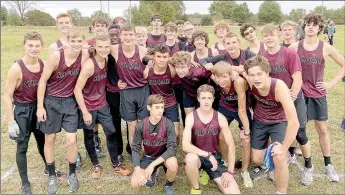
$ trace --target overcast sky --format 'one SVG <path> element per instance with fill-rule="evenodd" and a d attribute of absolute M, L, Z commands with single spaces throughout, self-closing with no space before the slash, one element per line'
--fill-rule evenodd
<path fill-rule="evenodd" d="M 101 5 L 100 1 L 41 1 L 37 3 L 36 8 L 50 14 L 55 18 L 59 13 L 63 12 L 67 12 L 68 9 L 78 8 L 81 12 L 83 16 L 90 16 L 95 11 L 101 9 Z M 281 6 L 283 13 L 288 14 L 292 9 L 297 8 L 303 8 L 307 10 L 307 11 L 312 10 L 317 6 L 322 5 L 322 1 L 277 1 Z M 208 9 L 212 1 L 184 1 L 186 9 L 186 13 L 190 14 L 193 13 L 208 14 Z M 109 11 L 112 18 L 116 16 L 123 15 L 123 11 L 129 7 L 130 1 L 109 1 Z M 257 13 L 260 5 L 263 1 L 236 1 L 237 3 L 246 2 L 251 12 Z M 341 7 L 345 5 L 344 3 L 345 1 L 324 1 L 324 5 L 329 9 L 336 9 Z M 108 1 L 102 1 L 102 5 L 103 11 L 108 12 Z M 138 5 L 140 1 L 132 1 L 132 5 Z"/>

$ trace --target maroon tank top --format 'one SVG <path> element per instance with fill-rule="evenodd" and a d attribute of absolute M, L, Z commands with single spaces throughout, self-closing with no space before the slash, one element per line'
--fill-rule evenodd
<path fill-rule="evenodd" d="M 182 78 L 181 79 L 184 90 L 190 97 L 195 98 L 197 97 L 197 90 L 200 86 L 204 84 L 208 84 L 209 82 L 210 76 L 211 78 L 212 73 L 203 67 L 199 67 L 193 68 L 195 67 L 190 67 L 189 71 L 189 75 Z"/>
<path fill-rule="evenodd" d="M 47 82 L 47 95 L 51 96 L 60 97 L 69 97 L 74 95 L 74 88 L 76 84 L 81 67 L 82 53 L 81 51 L 79 55 L 74 63 L 68 67 L 66 64 L 65 58 L 64 51 L 62 48 L 60 51 L 59 49 L 60 55 L 60 60 L 57 69 L 53 72 L 51 76 Z"/>
<path fill-rule="evenodd" d="M 219 49 L 218 45 L 218 41 L 216 44 L 215 42 L 215 49 L 217 49 L 220 55 L 223 55 L 227 53 L 227 49 L 222 49 L 224 50 Z"/>
<path fill-rule="evenodd" d="M 20 59 L 16 61 L 20 67 L 21 69 L 22 75 L 22 79 L 20 85 L 15 90 L 13 96 L 14 101 L 20 103 L 33 103 L 37 102 L 37 95 L 38 83 L 42 73 L 44 65 L 42 60 L 38 58 L 38 61 L 40 65 L 40 71 L 36 73 L 29 70 L 21 59 Z"/>
<path fill-rule="evenodd" d="M 316 87 L 316 83 L 319 82 L 323 82 L 324 78 L 325 58 L 324 60 L 323 53 L 323 42 L 319 41 L 318 47 L 313 51 L 308 51 L 304 49 L 303 44 L 303 40 L 299 41 L 298 48 L 297 52 L 299 56 L 302 68 L 302 77 L 303 81 L 302 88 L 303 93 L 306 97 L 317 98 L 321 97 L 326 95 L 326 90 L 321 90 L 317 88 Z"/>
<path fill-rule="evenodd" d="M 150 48 L 154 47 L 155 45 L 162 44 L 166 42 L 166 37 L 163 33 L 161 34 L 159 39 L 154 39 L 152 34 L 150 32 L 148 35 L 147 43 L 147 47 Z"/>
<path fill-rule="evenodd" d="M 234 81 L 231 80 L 231 86 L 229 91 L 227 92 L 225 92 L 221 87 L 220 90 L 221 98 L 220 102 L 220 106 L 221 106 L 233 112 L 238 112 L 238 96 L 236 90 L 235 91 Z M 246 92 L 246 109 L 248 109 L 250 105 L 250 100 L 248 90 Z"/>
<path fill-rule="evenodd" d="M 286 118 L 284 110 L 281 103 L 276 100 L 275 97 L 275 88 L 277 80 L 278 79 L 272 78 L 271 79 L 271 84 L 269 92 L 267 96 L 264 96 L 260 95 L 258 90 L 253 84 L 252 89 L 252 93 L 256 99 L 257 100 L 256 104 L 254 108 L 254 118 L 262 122 L 277 122 L 286 121 Z"/>
<path fill-rule="evenodd" d="M 63 45 L 60 39 L 56 41 L 57 47 L 58 48 L 62 47 Z"/>
<path fill-rule="evenodd" d="M 145 155 L 152 157 L 158 157 L 162 155 L 167 149 L 167 138 L 166 121 L 166 117 L 165 119 L 164 115 L 159 123 L 160 126 L 158 132 L 156 133 L 151 134 L 150 131 L 150 124 L 149 117 L 144 118 L 143 135 L 143 143 L 144 151 Z"/>
<path fill-rule="evenodd" d="M 232 59 L 228 53 L 225 54 L 225 58 L 227 62 L 231 65 L 235 66 L 244 65 L 244 64 L 246 60 L 246 54 L 245 50 L 240 49 L 240 60 L 239 64 L 233 59 Z"/>
<path fill-rule="evenodd" d="M 265 52 L 265 46 L 263 42 L 260 42 L 260 48 L 258 54 L 261 55 Z"/>
<path fill-rule="evenodd" d="M 218 112 L 214 110 L 213 111 L 213 117 L 211 121 L 209 123 L 205 124 L 201 121 L 196 110 L 193 111 L 194 123 L 192 129 L 192 144 L 202 150 L 213 153 L 218 153 L 219 135 L 221 133 L 221 129 L 219 125 L 218 116 Z"/>
<path fill-rule="evenodd" d="M 130 58 L 128 58 L 124 55 L 122 47 L 122 44 L 119 45 L 118 55 L 118 59 L 116 63 L 116 68 L 120 79 L 127 84 L 127 85 L 126 89 L 142 87 L 147 83 L 143 76 L 143 72 L 145 68 L 145 66 L 140 58 L 139 49 L 138 45 L 135 45 L 135 51 L 134 55 Z"/>
<path fill-rule="evenodd" d="M 163 96 L 164 98 L 165 104 L 165 108 L 171 107 L 177 103 L 176 100 L 172 85 L 172 79 L 170 70 L 169 66 L 168 66 L 164 74 L 160 75 L 155 74 L 153 68 L 150 68 L 149 71 L 147 79 L 148 81 L 151 94 L 159 94 Z"/>
<path fill-rule="evenodd" d="M 106 101 L 106 95 L 105 88 L 108 82 L 107 77 L 107 68 L 106 59 L 105 61 L 105 65 L 103 69 L 100 68 L 95 58 L 91 57 L 92 60 L 94 65 L 94 72 L 92 76 L 88 78 L 82 92 L 83 92 L 84 99 L 85 103 L 86 106 L 89 111 L 97 110 L 105 106 L 107 102 Z"/>
<path fill-rule="evenodd" d="M 197 63 L 199 63 L 199 59 L 196 53 L 197 52 L 195 52 L 193 60 L 194 61 Z M 211 48 L 208 48 L 208 56 L 206 57 L 213 57 L 212 50 Z"/>

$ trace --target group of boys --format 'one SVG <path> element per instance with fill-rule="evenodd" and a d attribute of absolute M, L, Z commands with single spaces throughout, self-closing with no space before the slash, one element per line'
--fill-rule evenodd
<path fill-rule="evenodd" d="M 242 150 L 240 166 L 244 187 L 253 188 L 253 181 L 269 172 L 269 178 L 275 182 L 278 193 L 286 193 L 288 185 L 288 164 L 296 162 L 295 149 L 295 139 L 299 143 L 306 164 L 300 182 L 305 185 L 312 185 L 314 167 L 311 161 L 311 149 L 306 132 L 307 121 L 314 120 L 325 162 L 324 171 L 331 181 L 339 182 L 339 177 L 331 162 L 330 142 L 326 122 L 328 118 L 326 90 L 332 87 L 344 77 L 344 59 L 332 46 L 319 40 L 317 36 L 322 32 L 323 20 L 320 14 L 305 15 L 303 27 L 306 37 L 297 43 L 295 38 L 296 24 L 288 20 L 279 26 L 267 23 L 262 30 L 262 43 L 258 39 L 254 25 L 245 24 L 240 28 L 241 36 L 248 41 L 249 48 L 240 49 L 241 39 L 239 35 L 230 31 L 229 24 L 218 22 L 213 29 L 218 41 L 208 48 L 209 38 L 205 31 L 196 31 L 192 23 L 181 21 L 165 24 L 163 33 L 161 29 L 163 22 L 160 15 L 154 14 L 151 19 L 152 32 L 148 34 L 145 28 L 125 24 L 125 19 L 117 17 L 112 25 L 103 17 L 93 18 L 92 29 L 96 36 L 86 42 L 83 30 L 72 26 L 71 16 L 63 13 L 58 15 L 56 19 L 61 38 L 49 46 L 49 56 L 45 62 L 38 57 L 43 48 L 43 38 L 38 32 L 30 32 L 25 35 L 23 45 L 25 56 L 14 63 L 9 70 L 4 93 L 4 101 L 7 113 L 9 136 L 17 142 L 16 158 L 24 195 L 32 193 L 28 178 L 26 154 L 31 131 L 35 136 L 39 151 L 45 163 L 48 176 L 48 194 L 55 194 L 58 190 L 57 178 L 67 176 L 55 168 L 55 145 L 56 135 L 62 128 L 66 131 L 67 157 L 69 164 L 68 184 L 70 192 L 76 192 L 79 188 L 76 170 L 79 155 L 77 147 L 77 129 L 83 129 L 85 149 L 92 163 L 92 178 L 97 179 L 101 177 L 101 168 L 99 160 L 101 154 L 97 123 L 101 125 L 106 137 L 106 143 L 114 172 L 127 176 L 132 173 L 131 186 L 136 189 L 145 186 L 151 188 L 156 182 L 158 168 L 162 166 L 166 174 L 165 190 L 167 194 L 174 194 L 173 184 L 178 172 L 177 148 L 180 144 L 180 121 L 183 122 L 182 150 L 186 153 L 184 160 L 185 170 L 193 194 L 201 194 L 200 184 L 206 185 L 209 180 L 214 180 L 223 193 L 241 193 L 234 178 L 235 166 L 235 144 L 229 125 L 234 119 L 238 122 Z M 324 82 L 325 56 L 329 56 L 342 68 L 331 82 Z M 121 129 L 121 117 L 127 124 L 127 151 L 134 166 L 133 172 L 123 164 L 123 145 Z M 274 171 L 263 166 L 266 148 L 273 143 L 272 151 Z M 250 175 L 248 171 L 251 156 L 257 166 Z M 284 38 L 283 44 L 279 43 L 280 33 Z M 145 155 L 140 159 L 141 150 Z"/>

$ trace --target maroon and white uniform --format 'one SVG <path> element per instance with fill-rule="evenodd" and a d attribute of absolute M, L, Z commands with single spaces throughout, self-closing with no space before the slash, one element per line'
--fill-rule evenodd
<path fill-rule="evenodd" d="M 150 32 L 148 35 L 147 43 L 147 47 L 150 48 L 154 47 L 156 45 L 165 43 L 167 39 L 166 37 L 167 36 L 163 34 L 159 35 L 152 35 Z M 159 38 L 156 38 L 157 37 Z"/>

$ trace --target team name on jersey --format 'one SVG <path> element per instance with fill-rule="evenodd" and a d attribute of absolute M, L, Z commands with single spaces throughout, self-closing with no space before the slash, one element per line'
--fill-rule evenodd
<path fill-rule="evenodd" d="M 167 143 L 167 139 L 165 138 L 166 139 L 158 140 L 151 141 L 148 139 L 144 139 L 143 141 L 143 145 L 149 146 L 153 146 L 155 147 L 165 145 Z"/>
<path fill-rule="evenodd" d="M 22 84 L 24 84 L 24 87 L 28 88 L 38 86 L 38 84 L 39 80 L 29 80 L 27 81 L 26 81 Z"/>
<path fill-rule="evenodd" d="M 287 72 L 286 66 L 284 65 L 277 65 L 279 66 L 277 66 L 272 67 L 271 65 L 270 70 L 271 73 L 276 73 Z"/>
<path fill-rule="evenodd" d="M 236 94 L 237 95 L 232 95 L 225 97 L 225 100 L 228 101 L 234 101 L 238 100 L 238 95 Z"/>
<path fill-rule="evenodd" d="M 256 95 L 254 95 L 256 99 L 264 104 L 265 104 L 269 106 L 277 106 L 277 102 L 275 102 L 264 99 L 261 98 Z"/>
<path fill-rule="evenodd" d="M 72 69 L 74 70 L 69 70 L 65 72 L 58 72 L 57 74 L 57 78 L 60 79 L 61 79 L 70 75 L 79 75 L 80 71 L 80 69 Z"/>
<path fill-rule="evenodd" d="M 200 80 L 196 77 L 192 77 L 191 80 L 195 81 L 199 81 Z"/>
<path fill-rule="evenodd" d="M 139 69 L 140 68 L 140 64 L 138 63 L 128 64 L 124 62 L 120 62 L 120 64 L 119 64 L 121 69 Z"/>
<path fill-rule="evenodd" d="M 303 63 L 310 63 L 320 65 L 322 61 L 323 60 L 319 57 L 316 57 L 315 54 L 311 57 L 300 56 L 300 62 Z"/>
<path fill-rule="evenodd" d="M 199 129 L 195 129 L 195 135 L 199 136 L 212 135 L 217 135 L 219 134 L 219 130 L 217 129 L 209 129 L 203 130 Z"/>
<path fill-rule="evenodd" d="M 107 72 L 104 73 L 99 75 L 98 75 L 94 77 L 93 81 L 100 81 L 105 78 L 107 77 Z"/>
<path fill-rule="evenodd" d="M 149 85 L 163 85 L 170 84 L 171 83 L 171 79 L 161 79 L 159 80 L 155 79 L 151 79 L 153 80 L 149 80 Z"/>

